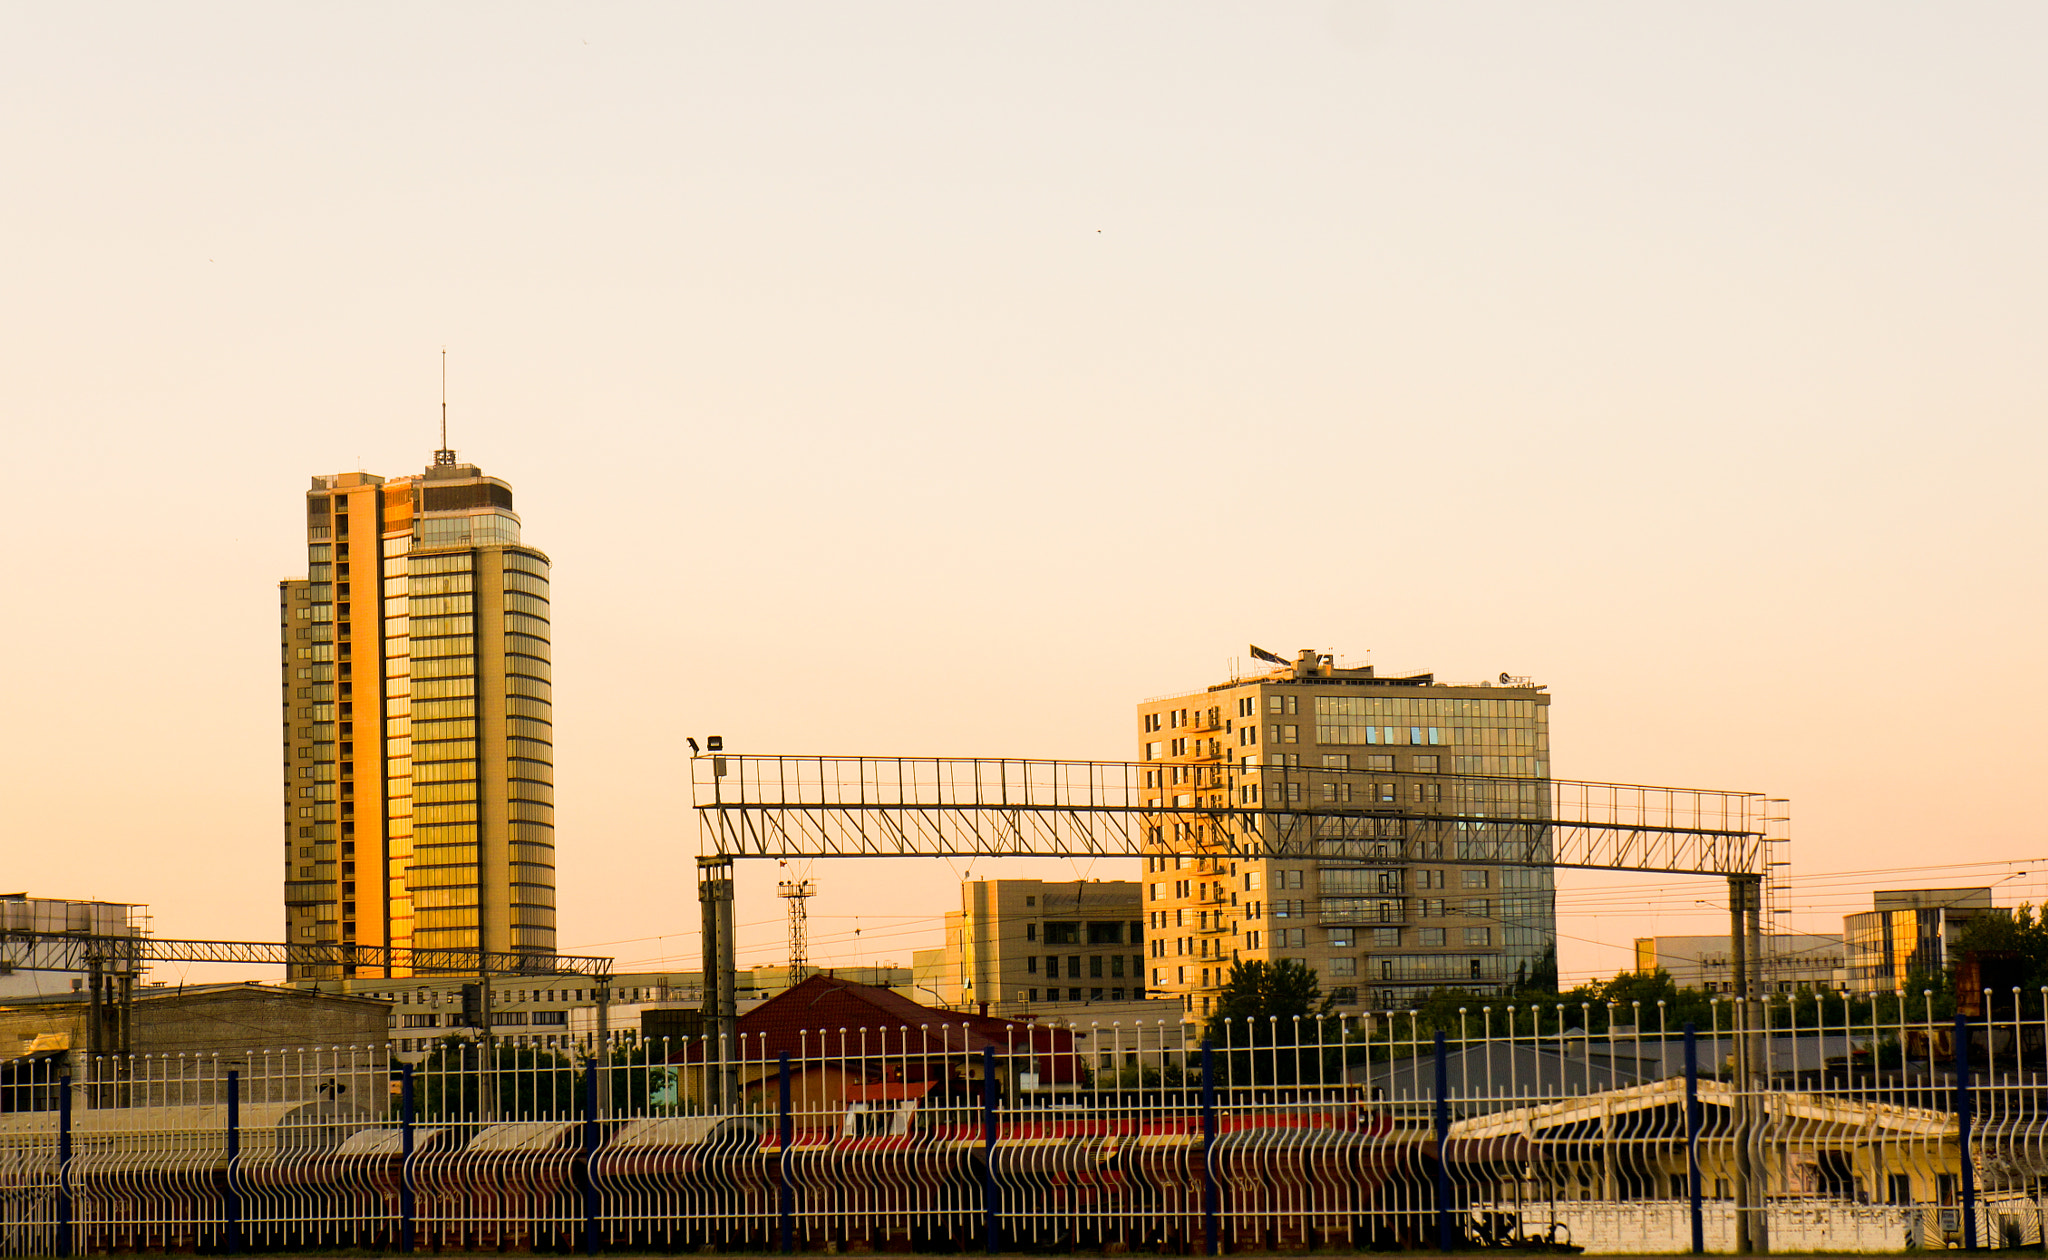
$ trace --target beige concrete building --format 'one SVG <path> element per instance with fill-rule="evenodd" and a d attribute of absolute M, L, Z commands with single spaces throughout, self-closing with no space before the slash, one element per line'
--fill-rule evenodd
<path fill-rule="evenodd" d="M 1635 939 L 1635 971 L 1645 973 L 1662 968 L 1679 987 L 1723 994 L 1732 992 L 1732 959 L 1729 936 L 1699 935 L 1695 936 L 1660 936 Z M 1840 990 L 1846 982 L 1844 940 L 1840 935 L 1787 933 L 1766 936 L 1764 974 L 1771 989 L 1781 993 Z"/>
<path fill-rule="evenodd" d="M 1142 803 L 1166 806 L 1237 806 L 1266 811 L 1261 826 L 1307 820 L 1315 844 L 1300 860 L 1235 859 L 1218 823 L 1162 818 L 1145 836 L 1144 903 L 1149 991 L 1174 997 L 1191 1016 L 1207 1015 L 1234 961 L 1295 959 L 1312 968 L 1343 1010 L 1400 1009 L 1438 986 L 1497 994 L 1537 969 L 1555 941 L 1555 893 L 1551 869 L 1478 865 L 1467 861 L 1484 842 L 1431 828 L 1412 834 L 1402 819 L 1439 814 L 1517 819 L 1548 816 L 1548 696 L 1540 686 L 1503 675 L 1501 684 L 1439 684 L 1432 675 L 1380 677 L 1372 667 L 1336 668 L 1329 657 L 1304 650 L 1293 664 L 1137 706 Z"/>
<path fill-rule="evenodd" d="M 1084 1008 L 1143 1002 L 1147 997 L 1140 885 L 1127 881 L 964 880 L 961 909 L 945 915 L 945 946 L 913 954 L 914 1001 L 936 1002 L 951 1009 L 987 1008 L 1003 1015 L 1078 1015 Z"/>
<path fill-rule="evenodd" d="M 360 472 L 315 477 L 306 499 L 308 576 L 281 583 L 286 940 L 507 951 L 546 957 L 555 952 L 549 561 L 522 543 L 510 487 L 442 449 L 424 473 L 390 480 Z M 335 975 L 335 968 L 306 968 L 293 978 Z"/>

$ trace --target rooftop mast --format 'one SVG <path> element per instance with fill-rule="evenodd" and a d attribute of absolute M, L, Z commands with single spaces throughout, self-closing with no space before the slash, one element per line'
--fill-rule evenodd
<path fill-rule="evenodd" d="M 442 363 L 441 438 L 440 448 L 435 451 L 434 461 L 437 466 L 453 466 L 456 462 L 456 453 L 448 448 L 447 433 L 447 405 L 446 350 L 445 345 L 441 353 Z"/>

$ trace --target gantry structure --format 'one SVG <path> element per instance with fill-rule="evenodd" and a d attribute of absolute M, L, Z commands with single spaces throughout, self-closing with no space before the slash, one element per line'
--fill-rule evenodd
<path fill-rule="evenodd" d="M 707 1025 L 734 1045 L 737 1000 L 732 908 L 734 860 L 912 857 L 1141 857 L 1169 833 L 1190 838 L 1193 851 L 1229 859 L 1294 858 L 1364 868 L 1421 860 L 1720 878 L 1728 884 L 1738 1079 L 1748 1080 L 1763 1062 L 1759 973 L 1777 876 L 1788 864 L 1788 802 L 1759 793 L 1580 781 L 1434 774 L 1442 796 L 1428 803 L 1363 801 L 1367 793 L 1341 793 L 1359 805 L 1307 801 L 1308 791 L 1287 791 L 1290 776 L 1303 779 L 1311 771 L 1262 765 L 1256 803 L 1231 764 L 1196 767 L 1193 782 L 1145 791 L 1145 774 L 1160 767 L 1122 761 L 738 754 L 720 751 L 693 755 L 689 765 L 700 834 L 699 870 Z M 1315 766 L 1314 775 L 1371 774 Z M 737 1099 L 737 1078 L 720 1086 Z"/>

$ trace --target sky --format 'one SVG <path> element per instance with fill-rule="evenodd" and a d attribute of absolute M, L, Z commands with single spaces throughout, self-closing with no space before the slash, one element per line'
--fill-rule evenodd
<path fill-rule="evenodd" d="M 1218 682 L 1250 643 L 1464 680 L 1512 672 L 1550 687 L 1556 775 L 1765 792 L 1791 800 L 1794 875 L 1781 925 L 1828 932 L 1874 888 L 1996 882 L 2006 903 L 2048 893 L 2048 836 L 2032 798 L 2045 702 L 2040 501 L 2048 303 L 2047 9 L 2027 4 L 1358 3 L 14 5 L 0 11 L 0 397 L 13 488 L 0 499 L 0 886 L 149 904 L 159 935 L 268 940 L 281 936 L 275 581 L 304 571 L 301 499 L 311 473 L 418 471 L 436 445 L 445 346 L 451 445 L 515 487 L 527 539 L 554 559 L 561 948 L 693 970 L 698 941 L 685 737 L 718 733 L 741 752 L 1134 757 L 1138 700 Z M 814 960 L 909 962 L 967 877 L 1132 878 L 1136 863 L 907 861 L 815 864 Z M 1627 967 L 1634 935 L 1726 930 L 1712 881 L 1565 875 L 1560 950 L 1568 978 Z M 770 865 L 740 871 L 740 963 L 781 961 L 784 923 Z"/>

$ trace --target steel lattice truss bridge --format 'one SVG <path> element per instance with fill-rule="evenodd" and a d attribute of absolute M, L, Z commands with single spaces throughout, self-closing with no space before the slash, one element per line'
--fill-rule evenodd
<path fill-rule="evenodd" d="M 0 931 L 0 969 L 102 973 L 110 976 L 135 975 L 149 962 L 206 963 L 299 966 L 408 970 L 414 975 L 537 975 L 570 973 L 602 979 L 612 975 L 612 958 L 503 953 L 458 949 L 420 949 L 332 943 L 291 943 L 196 940 L 64 932 Z"/>
<path fill-rule="evenodd" d="M 1756 793 L 1561 780 L 1433 774 L 1401 776 L 1386 801 L 1378 784 L 1397 775 L 1330 769 L 1053 760 L 708 754 L 691 759 L 693 799 L 706 853 L 726 858 L 955 857 L 1136 857 L 1186 836 L 1188 850 L 1241 859 L 1282 858 L 1368 866 L 1426 859 L 1478 864 L 1761 878 L 1779 862 L 1770 846 L 1782 842 L 1783 801 Z M 1187 772 L 1189 782 L 1146 788 L 1144 775 Z M 1419 779 L 1430 789 L 1426 803 L 1411 799 Z M 1250 802 L 1245 782 L 1257 781 L 1263 803 Z M 1328 784 L 1336 800 L 1307 799 Z"/>

